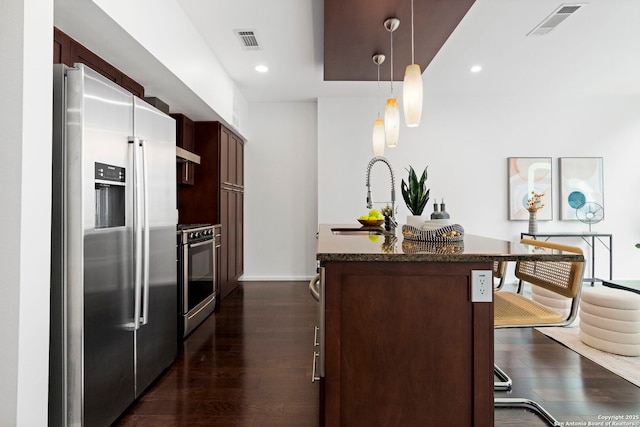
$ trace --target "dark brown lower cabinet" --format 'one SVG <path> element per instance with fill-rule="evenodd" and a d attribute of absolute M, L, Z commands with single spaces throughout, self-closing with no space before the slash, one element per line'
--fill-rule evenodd
<path fill-rule="evenodd" d="M 221 270 L 221 293 L 222 299 L 239 286 L 237 281 L 243 270 L 243 233 L 244 229 L 243 224 L 244 194 L 242 189 L 222 187 L 220 194 L 220 205 L 221 221 L 223 233 L 222 242 L 222 246 L 226 255 L 222 262 Z"/>
<path fill-rule="evenodd" d="M 491 264 L 460 262 L 325 262 L 325 374 L 320 407 L 325 409 L 319 417 L 327 427 L 396 425 L 405 427 L 452 426 L 494 426 L 493 389 L 493 307 L 491 303 L 470 303 L 470 275 L 472 269 L 491 270 Z"/>

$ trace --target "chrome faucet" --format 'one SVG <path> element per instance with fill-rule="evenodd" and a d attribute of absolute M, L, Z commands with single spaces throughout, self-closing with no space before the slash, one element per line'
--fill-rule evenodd
<path fill-rule="evenodd" d="M 377 162 L 381 162 L 385 163 L 388 167 L 390 172 L 391 182 L 391 201 L 392 213 L 391 220 L 394 227 L 398 225 L 395 219 L 395 178 L 393 170 L 391 165 L 388 159 L 382 156 L 375 156 L 369 163 L 367 167 L 366 175 L 367 197 L 367 209 L 373 209 L 373 204 L 371 196 L 370 179 L 371 170 L 373 165 Z"/>

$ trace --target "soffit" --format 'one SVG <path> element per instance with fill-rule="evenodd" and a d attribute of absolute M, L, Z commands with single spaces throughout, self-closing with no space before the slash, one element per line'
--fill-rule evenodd
<path fill-rule="evenodd" d="M 375 81 L 377 77 L 377 68 L 371 57 L 378 52 L 386 55 L 385 63 L 381 67 L 381 80 L 390 80 L 391 47 L 390 35 L 382 23 L 391 16 L 400 19 L 400 25 L 393 34 L 394 80 L 399 81 L 403 79 L 405 67 L 411 63 L 411 0 L 324 0 L 324 81 Z M 415 59 L 423 72 L 472 5 L 475 0 L 414 0 Z"/>

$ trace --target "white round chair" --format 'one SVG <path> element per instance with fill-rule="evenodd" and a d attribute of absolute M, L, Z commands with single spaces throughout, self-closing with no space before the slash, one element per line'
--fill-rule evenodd
<path fill-rule="evenodd" d="M 589 287 L 585 286 L 582 290 L 580 306 L 579 307 L 580 331 L 579 335 L 582 342 L 592 347 L 607 352 L 627 356 L 640 356 L 640 295 L 629 291 L 605 287 Z"/>

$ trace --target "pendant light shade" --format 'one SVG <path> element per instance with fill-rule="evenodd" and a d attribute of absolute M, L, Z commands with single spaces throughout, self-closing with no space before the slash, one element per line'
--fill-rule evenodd
<path fill-rule="evenodd" d="M 422 76 L 420 68 L 418 64 L 411 64 L 406 67 L 403 86 L 403 99 L 405 123 L 408 127 L 415 127 L 419 125 L 421 120 L 423 100 L 423 91 Z"/>
<path fill-rule="evenodd" d="M 384 121 L 379 118 L 374 121 L 373 132 L 373 150 L 374 156 L 383 156 L 384 152 L 385 142 L 385 130 Z"/>
<path fill-rule="evenodd" d="M 419 125 L 421 120 L 423 99 L 423 93 L 422 76 L 420 66 L 415 63 L 414 52 L 414 22 L 413 0 L 411 0 L 411 23 L 412 63 L 406 67 L 403 86 L 403 99 L 405 122 L 408 127 L 415 127 Z"/>
<path fill-rule="evenodd" d="M 399 137 L 399 129 L 400 125 L 399 108 L 398 103 L 396 98 L 389 98 L 386 103 L 384 124 L 385 130 L 386 146 L 393 147 L 397 146 Z"/>
<path fill-rule="evenodd" d="M 375 54 L 372 58 L 373 62 L 377 65 L 377 80 L 378 84 L 377 109 L 378 113 L 377 118 L 374 122 L 372 140 L 374 156 L 383 156 L 385 144 L 385 130 L 384 121 L 380 117 L 380 101 L 379 97 L 380 87 L 380 65 L 385 61 L 385 54 Z"/>
<path fill-rule="evenodd" d="M 384 21 L 384 28 L 390 33 L 391 45 L 391 58 L 390 62 L 391 68 L 391 77 L 390 81 L 391 87 L 390 96 L 387 100 L 386 105 L 384 123 L 385 129 L 386 145 L 389 147 L 396 147 L 398 143 L 400 124 L 399 109 L 397 100 L 393 95 L 393 33 L 398 27 L 400 23 L 399 19 L 395 18 L 389 18 Z"/>

